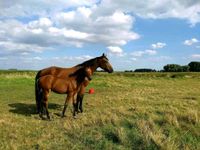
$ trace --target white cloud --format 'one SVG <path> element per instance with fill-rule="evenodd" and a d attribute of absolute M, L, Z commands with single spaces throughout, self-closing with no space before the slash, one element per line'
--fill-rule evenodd
<path fill-rule="evenodd" d="M 49 18 L 39 18 L 39 20 L 29 22 L 28 25 L 28 27 L 33 29 L 36 28 L 36 29 L 41 28 L 47 28 L 51 26 L 52 26 L 53 23 L 52 22 Z"/>
<path fill-rule="evenodd" d="M 145 52 L 144 50 L 145 54 L 150 55 L 156 55 L 157 53 L 157 51 L 155 50 L 145 50 Z"/>
<path fill-rule="evenodd" d="M 95 58 L 89 55 L 83 55 L 81 56 L 75 56 L 71 57 L 73 56 L 67 57 L 62 58 L 65 60 L 76 61 L 85 61 L 93 58 Z"/>
<path fill-rule="evenodd" d="M 0 42 L 0 49 L 5 50 L 5 49 L 9 52 L 18 52 L 24 54 L 24 53 L 33 52 L 40 52 L 44 50 L 44 49 L 48 49 L 47 47 L 43 48 L 45 47 L 36 46 L 38 45 L 28 44 L 16 43 L 7 41 L 5 42 Z"/>
<path fill-rule="evenodd" d="M 159 62 L 157 63 L 161 62 L 165 62 L 171 60 L 172 58 L 168 56 L 156 56 L 158 57 L 149 58 L 149 61 L 154 62 Z"/>
<path fill-rule="evenodd" d="M 46 50 L 55 46 L 72 46 L 81 47 L 85 44 L 97 43 L 106 46 L 112 45 L 113 46 L 118 46 L 125 45 L 129 41 L 138 39 L 140 36 L 136 33 L 132 31 L 132 27 L 134 22 L 134 18 L 130 15 L 118 10 L 112 13 L 105 16 L 93 16 L 96 7 L 89 8 L 82 6 L 71 11 L 65 12 L 62 11 L 56 12 L 50 17 L 39 17 L 38 19 L 27 22 L 23 22 L 16 19 L 5 19 L 5 21 L 0 21 L 0 39 L 3 44 L 1 45 L 5 51 L 11 50 L 16 51 L 26 52 L 25 49 L 29 49 L 28 51 L 40 51 Z"/>
<path fill-rule="evenodd" d="M 125 54 L 121 48 L 116 46 L 109 46 L 107 47 L 108 49 L 108 53 L 112 55 L 120 56 L 124 56 Z"/>
<path fill-rule="evenodd" d="M 4 61 L 9 59 L 6 57 L 0 57 L 0 61 Z"/>
<path fill-rule="evenodd" d="M 138 59 L 134 57 L 132 57 L 131 60 L 133 61 L 137 61 Z"/>
<path fill-rule="evenodd" d="M 5 58 L 12 53 L 21 54 L 15 56 L 29 57 L 31 53 L 37 53 L 54 48 L 61 47 L 63 48 L 69 46 L 81 47 L 87 44 L 97 44 L 106 47 L 110 47 L 110 53 L 120 56 L 124 56 L 125 55 L 124 51 L 120 48 L 122 45 L 126 45 L 129 41 L 135 40 L 140 38 L 139 34 L 135 32 L 134 24 L 135 20 L 134 16 L 145 18 L 157 19 L 176 18 L 186 20 L 192 26 L 200 22 L 200 0 L 178 0 L 174 1 L 170 0 L 152 0 L 140 1 L 126 0 L 122 1 L 118 0 L 100 0 L 102 1 L 94 0 L 55 0 L 47 1 L 31 0 L 27 1 L 21 0 L 10 0 L 8 1 L 0 1 L 0 50 L 1 56 L 5 56 Z M 139 60 L 139 57 L 147 55 L 156 55 L 157 51 L 153 49 L 162 48 L 167 44 L 159 42 L 152 44 L 151 50 L 136 51 L 131 54 L 133 56 L 132 60 Z M 72 59 L 80 61 L 91 57 L 89 56 L 81 56 L 75 57 L 66 58 L 66 60 Z M 198 42 L 198 40 L 194 38 L 190 40 L 186 40 L 186 45 L 191 45 Z M 30 60 L 34 60 L 33 56 Z M 58 58 L 54 60 L 58 62 Z"/>
<path fill-rule="evenodd" d="M 140 57 L 146 52 L 142 51 L 134 51 L 136 52 L 132 52 L 131 55 L 135 57 Z"/>
<path fill-rule="evenodd" d="M 37 56 L 32 58 L 34 59 L 32 60 L 42 60 L 42 58 Z"/>
<path fill-rule="evenodd" d="M 0 16 L 3 17 L 12 17 L 12 18 L 21 16 L 21 17 L 40 16 L 50 16 L 56 12 L 65 9 L 74 8 L 84 6 L 90 7 L 96 4 L 97 0 L 55 0 L 48 1 L 34 0 L 30 0 L 26 1 L 22 0 L 10 0 L 8 1 L 0 1 Z"/>
<path fill-rule="evenodd" d="M 198 0 L 161 0 L 163 1 L 157 0 L 150 0 L 140 1 L 126 0 L 122 1 L 118 0 L 103 0 L 97 11 L 98 13 L 102 15 L 106 15 L 108 13 L 113 12 L 113 10 L 121 10 L 127 12 L 131 12 L 140 17 L 143 18 L 159 19 L 174 18 L 187 20 L 190 24 L 192 26 L 193 26 L 198 23 L 200 23 L 200 1 Z"/>
<path fill-rule="evenodd" d="M 148 50 L 140 51 L 135 51 L 130 54 L 131 55 L 135 57 L 142 57 L 144 55 L 156 55 L 157 53 L 157 51 L 156 50 L 152 50 L 146 49 Z"/>
<path fill-rule="evenodd" d="M 196 59 L 200 59 L 200 54 L 195 54 L 191 55 L 191 58 Z"/>
<path fill-rule="evenodd" d="M 52 66 L 57 65 L 55 66 L 69 67 L 74 66 L 87 60 L 94 58 L 94 56 L 87 55 L 73 56 L 62 56 L 64 57 L 57 56 L 51 57 L 37 56 L 31 57 L 30 55 L 20 56 L 16 57 L 12 55 L 5 57 L 0 57 L 0 63 L 5 65 L 1 66 L 1 69 L 15 68 L 22 69 L 37 69 L 45 68 L 49 66 Z"/>
<path fill-rule="evenodd" d="M 57 13 L 53 18 L 58 26 L 75 30 L 81 32 L 87 33 L 91 35 L 88 39 L 87 37 L 87 42 L 96 43 L 101 43 L 105 45 L 115 45 L 113 46 L 125 45 L 128 41 L 133 40 L 140 38 L 140 36 L 136 33 L 132 31 L 131 31 L 133 23 L 134 23 L 134 18 L 130 15 L 126 14 L 121 11 L 115 11 L 112 13 L 105 16 L 98 16 L 100 15 L 94 16 L 94 15 L 96 8 L 96 7 L 92 8 L 88 8 L 82 7 L 81 8 L 77 8 L 76 10 L 64 13 L 62 12 Z"/>
<path fill-rule="evenodd" d="M 143 1 L 129 0 L 101 0 L 99 3 L 99 0 L 59 0 L 44 1 L 36 0 L 30 0 L 26 1 L 22 0 L 11 0 L 7 1 L 0 1 L 0 17 L 7 17 L 12 18 L 16 17 L 45 16 L 52 16 L 57 12 L 73 8 L 82 7 L 87 7 L 79 10 L 79 12 L 88 17 L 91 15 L 94 17 L 99 16 L 107 16 L 111 14 L 116 10 L 124 12 L 130 12 L 140 17 L 145 18 L 160 19 L 171 18 L 175 18 L 187 20 L 192 26 L 200 22 L 200 0 L 161 0 L 163 1 L 157 0 L 147 0 Z M 90 11 L 86 8 L 93 8 L 94 12 L 90 14 Z"/>
<path fill-rule="evenodd" d="M 88 18 L 89 18 L 92 13 L 92 10 L 89 8 L 83 7 L 79 7 L 77 10 L 78 13 L 79 11 L 79 15 L 80 13 L 83 17 Z"/>
<path fill-rule="evenodd" d="M 157 42 L 157 43 L 151 45 L 153 49 L 157 49 L 162 48 L 166 46 L 166 43 Z"/>
<path fill-rule="evenodd" d="M 191 38 L 193 39 L 187 40 L 184 41 L 184 45 L 190 46 L 194 44 L 200 42 L 195 38 Z"/>

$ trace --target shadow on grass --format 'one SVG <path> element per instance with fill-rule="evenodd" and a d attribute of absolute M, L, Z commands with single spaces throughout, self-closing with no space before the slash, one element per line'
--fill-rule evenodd
<path fill-rule="evenodd" d="M 23 115 L 27 116 L 31 116 L 33 114 L 37 114 L 36 111 L 36 104 L 19 103 L 11 103 L 13 104 L 8 104 L 9 108 L 10 107 L 12 108 L 8 111 L 10 112 Z M 49 109 L 58 109 L 62 106 L 61 105 L 53 103 L 49 103 L 48 106 Z"/>

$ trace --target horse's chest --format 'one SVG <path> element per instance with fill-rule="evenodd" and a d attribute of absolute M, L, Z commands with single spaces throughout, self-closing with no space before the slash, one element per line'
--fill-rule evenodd
<path fill-rule="evenodd" d="M 77 90 L 77 85 L 73 82 L 71 82 L 68 88 L 68 92 L 73 92 Z"/>

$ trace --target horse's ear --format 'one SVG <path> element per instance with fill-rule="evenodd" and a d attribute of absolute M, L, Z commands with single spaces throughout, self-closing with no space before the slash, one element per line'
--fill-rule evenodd
<path fill-rule="evenodd" d="M 102 56 L 105 57 L 106 57 L 105 53 L 103 53 Z"/>

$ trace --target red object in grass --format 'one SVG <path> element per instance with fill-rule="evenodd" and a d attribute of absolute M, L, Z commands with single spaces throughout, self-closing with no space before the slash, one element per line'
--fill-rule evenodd
<path fill-rule="evenodd" d="M 94 92 L 95 92 L 93 88 L 90 88 L 89 90 L 89 94 L 94 94 Z"/>

